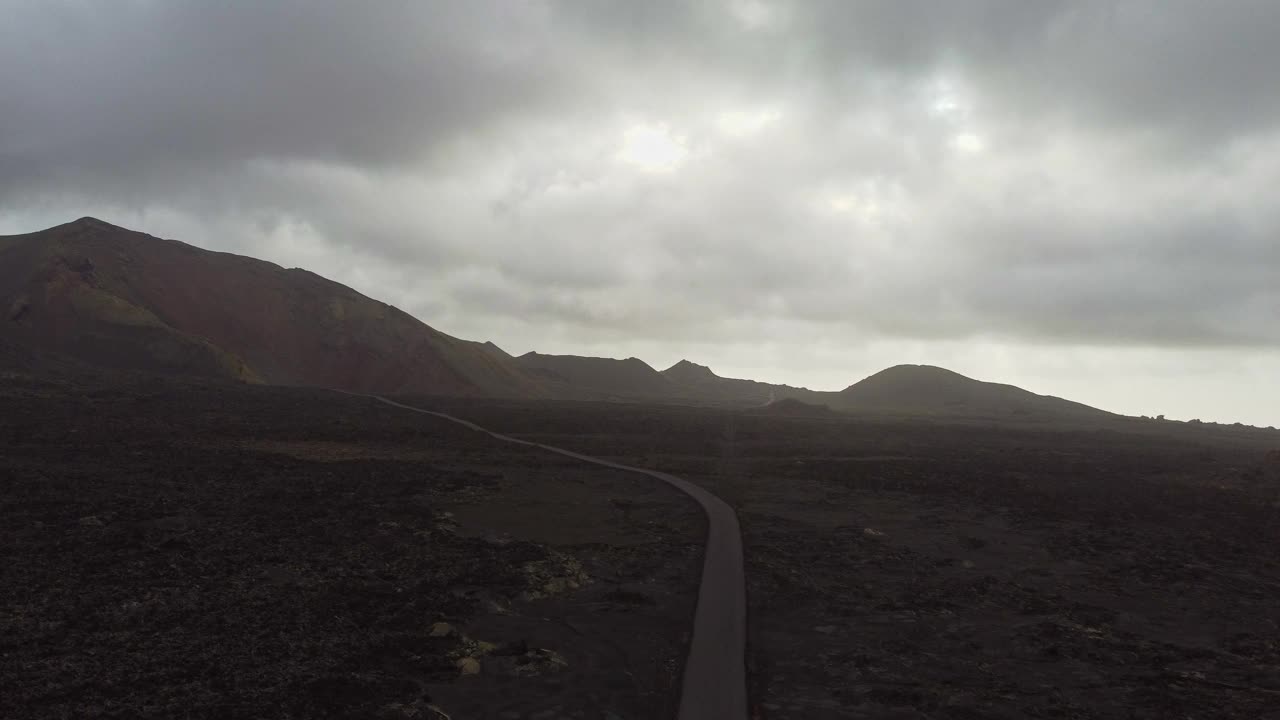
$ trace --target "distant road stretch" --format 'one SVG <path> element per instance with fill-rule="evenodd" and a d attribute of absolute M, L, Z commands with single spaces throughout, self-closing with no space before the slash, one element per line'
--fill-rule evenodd
<path fill-rule="evenodd" d="M 490 431 L 468 421 L 443 413 L 412 407 L 377 396 L 366 396 L 395 407 L 445 419 L 506 442 L 539 448 L 585 462 L 619 470 L 640 473 L 670 484 L 699 502 L 708 518 L 708 532 L 690 651 L 686 662 L 678 718 L 682 720 L 745 720 L 747 716 L 745 656 L 746 608 L 743 552 L 738 518 L 732 508 L 719 498 L 700 487 L 671 474 L 623 465 L 559 448 L 516 438 Z"/>

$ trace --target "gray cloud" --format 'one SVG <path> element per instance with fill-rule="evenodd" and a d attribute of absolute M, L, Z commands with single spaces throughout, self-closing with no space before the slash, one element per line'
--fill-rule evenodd
<path fill-rule="evenodd" d="M 574 84 L 567 58 L 560 58 L 544 18 L 519 3 L 381 4 L 366 6 L 288 1 L 266 5 L 203 3 L 7 3 L 0 80 L 6 90 L 6 126 L 1 141 L 6 164 L 53 183 L 102 182 L 123 176 L 141 185 L 146 198 L 163 188 L 174 174 L 191 179 L 211 170 L 241 171 L 245 163 L 260 159 L 314 161 L 370 168 L 419 163 L 448 151 L 450 143 L 503 122 L 516 108 L 555 105 Z M 10 175 L 10 187 L 24 187 L 29 178 Z"/>
<path fill-rule="evenodd" d="M 1280 7 L 1266 0 L 1206 3 L 1191 0 L 699 2 L 214 3 L 0 1 L 0 225 L 19 231 L 89 213 L 204 245 L 309 267 L 400 305 L 448 331 L 568 350 L 626 344 L 661 354 L 753 348 L 764 357 L 793 341 L 859 349 L 875 343 L 1000 343 L 1004 346 L 1266 353 L 1280 348 L 1280 215 L 1270 194 L 1280 182 L 1280 91 L 1270 69 L 1280 65 Z M 798 359 L 771 365 L 797 383 L 813 365 Z"/>

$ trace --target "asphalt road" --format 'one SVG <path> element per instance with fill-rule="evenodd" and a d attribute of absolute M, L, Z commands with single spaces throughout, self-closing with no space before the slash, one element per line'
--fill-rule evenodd
<path fill-rule="evenodd" d="M 551 446 L 495 433 L 470 422 L 446 414 L 413 407 L 375 396 L 370 396 L 391 406 L 443 418 L 506 442 L 535 447 L 586 462 L 619 470 L 640 473 L 670 484 L 691 497 L 700 504 L 708 518 L 708 533 L 689 655 L 686 660 L 678 720 L 746 720 L 747 706 L 745 654 L 746 612 L 744 564 L 739 523 L 735 511 L 721 499 L 698 486 L 671 474 L 623 465 Z"/>

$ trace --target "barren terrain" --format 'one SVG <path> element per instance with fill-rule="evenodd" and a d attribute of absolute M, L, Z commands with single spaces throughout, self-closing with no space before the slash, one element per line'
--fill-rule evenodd
<path fill-rule="evenodd" d="M 499 429 L 586 452 L 669 471 L 702 483 L 739 508 L 744 527 L 751 608 L 751 690 L 761 716 L 771 718 L 1243 718 L 1280 717 L 1280 567 L 1274 551 L 1280 541 L 1280 464 L 1272 450 L 1280 445 L 1276 432 L 1128 420 L 1124 430 L 1050 425 L 1022 426 L 875 418 L 786 418 L 682 408 L 573 404 L 469 403 L 452 411 Z"/>
<path fill-rule="evenodd" d="M 435 419 L 328 392 L 129 380 L 112 388 L 36 382 L 10 376 L 0 397 L 0 508 L 4 537 L 0 605 L 0 717 L 292 717 L 637 718 L 673 716 L 705 526 L 691 502 L 653 481 L 490 440 Z M 750 609 L 749 687 L 756 714 L 765 718 L 1280 718 L 1280 469 L 1275 432 L 1130 420 L 1104 427 L 847 416 L 790 417 L 694 408 L 595 403 L 406 398 L 517 436 L 679 475 L 708 487 L 737 508 L 744 528 Z"/>
<path fill-rule="evenodd" d="M 514 448 L 438 420 L 335 393 L 145 381 L 105 388 L 24 381 L 9 377 L 0 400 L 0 717 L 277 717 L 490 718 L 665 718 L 673 714 L 702 551 L 703 521 L 691 500 L 649 478 L 585 465 L 544 452 Z"/>

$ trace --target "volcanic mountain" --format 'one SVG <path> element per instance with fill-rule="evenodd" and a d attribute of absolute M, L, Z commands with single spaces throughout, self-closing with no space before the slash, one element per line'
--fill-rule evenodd
<path fill-rule="evenodd" d="M 848 411 L 895 414 L 963 416 L 981 418 L 1100 418 L 1111 414 L 1082 404 L 1051 396 L 1039 395 L 1011 385 L 979 381 L 939 367 L 923 365 L 898 365 L 879 372 L 839 392 L 836 407 Z"/>
<path fill-rule="evenodd" d="M 784 399 L 793 399 L 816 406 L 832 402 L 833 393 L 824 393 L 787 385 L 773 384 L 743 379 L 725 378 L 716 374 L 708 367 L 684 359 L 660 373 L 671 383 L 675 394 L 685 399 L 707 403 L 747 407 L 763 406 Z"/>
<path fill-rule="evenodd" d="M 530 352 L 515 359 L 516 366 L 545 383 L 555 396 L 565 398 L 611 400 L 678 400 L 676 390 L 669 381 L 648 364 L 634 357 L 622 360 L 610 358 L 542 354 Z"/>
<path fill-rule="evenodd" d="M 135 232 L 90 217 L 32 234 L 0 237 L 0 342 L 50 352 L 92 365 L 286 385 L 307 385 L 360 391 L 532 397 L 544 394 L 541 386 L 483 344 L 456 339 L 431 328 L 406 313 L 315 274 L 233 254 L 213 252 Z"/>
<path fill-rule="evenodd" d="M 269 384 L 318 386 L 364 392 L 659 402 L 767 409 L 770 414 L 820 413 L 826 410 L 879 414 L 936 415 L 1002 419 L 1099 419 L 1110 414 L 1059 398 L 1038 395 L 1012 386 L 978 381 L 938 367 L 906 365 L 889 368 L 836 393 L 717 376 L 709 367 L 684 360 L 661 372 L 636 358 L 619 359 L 530 353 L 515 358 L 491 342 L 463 341 L 435 330 L 406 313 L 311 272 L 226 253 L 218 253 L 132 231 L 88 217 L 71 223 L 27 235 L 0 236 L 0 370 L 19 374 L 77 372 L 98 368 L 199 376 Z"/>

